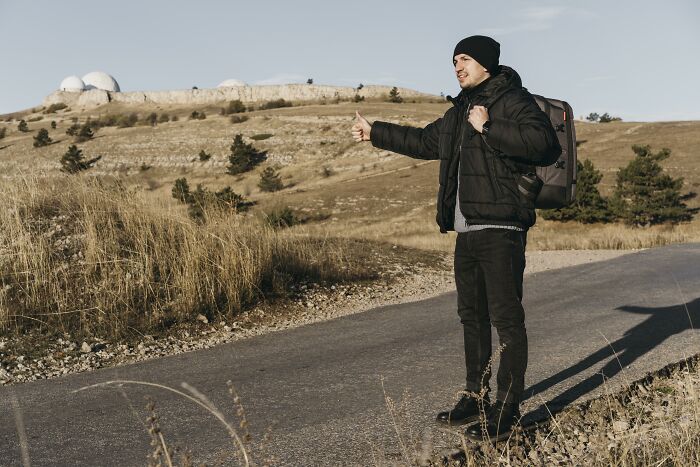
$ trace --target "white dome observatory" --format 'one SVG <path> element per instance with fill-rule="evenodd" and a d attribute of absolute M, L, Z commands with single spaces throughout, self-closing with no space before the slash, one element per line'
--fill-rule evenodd
<path fill-rule="evenodd" d="M 244 82 L 240 80 L 234 79 L 228 79 L 224 81 L 217 85 L 217 88 L 230 87 L 244 87 L 248 85 Z"/>
<path fill-rule="evenodd" d="M 83 81 L 87 90 L 94 89 L 99 89 L 114 92 L 120 92 L 120 87 L 114 78 L 108 74 L 100 71 L 95 71 L 87 74 L 82 77 L 82 81 Z"/>
<path fill-rule="evenodd" d="M 69 76 L 61 81 L 59 88 L 60 91 L 75 92 L 80 92 L 85 89 L 85 85 L 82 79 L 76 76 Z"/>

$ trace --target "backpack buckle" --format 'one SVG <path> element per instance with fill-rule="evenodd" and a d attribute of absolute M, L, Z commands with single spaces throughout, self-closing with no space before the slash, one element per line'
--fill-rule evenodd
<path fill-rule="evenodd" d="M 557 168 L 564 168 L 566 161 L 564 160 L 559 160 L 555 162 L 554 167 Z"/>

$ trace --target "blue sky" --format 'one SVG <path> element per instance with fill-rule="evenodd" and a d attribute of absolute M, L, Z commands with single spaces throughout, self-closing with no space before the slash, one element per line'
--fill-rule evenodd
<path fill-rule="evenodd" d="M 237 78 L 252 84 L 303 82 L 311 76 L 317 84 L 345 85 L 370 84 L 396 85 L 433 93 L 455 94 L 459 91 L 450 60 L 455 43 L 471 34 L 489 34 L 501 43 L 501 62 L 517 69 L 529 91 L 569 101 L 577 115 L 607 112 L 627 120 L 700 120 L 700 3 L 696 0 L 636 1 L 629 0 L 547 1 L 349 1 L 317 0 L 197 1 L 22 1 L 0 0 L 0 114 L 41 104 L 43 97 L 57 88 L 63 77 L 101 70 L 114 75 L 123 91 L 180 89 L 213 87 L 226 78 Z"/>

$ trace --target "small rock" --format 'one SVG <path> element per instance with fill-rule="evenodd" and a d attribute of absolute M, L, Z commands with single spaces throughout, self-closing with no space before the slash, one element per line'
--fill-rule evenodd
<path fill-rule="evenodd" d="M 196 318 L 199 321 L 205 324 L 206 324 L 209 322 L 206 316 L 202 315 L 203 314 L 198 314 Z"/>
<path fill-rule="evenodd" d="M 629 426 L 628 422 L 623 420 L 620 420 L 613 422 L 613 429 L 617 432 L 621 432 L 626 430 L 630 427 Z"/>
<path fill-rule="evenodd" d="M 80 350 L 82 354 L 83 353 L 90 353 L 92 350 L 91 346 L 86 342 L 83 342 Z"/>

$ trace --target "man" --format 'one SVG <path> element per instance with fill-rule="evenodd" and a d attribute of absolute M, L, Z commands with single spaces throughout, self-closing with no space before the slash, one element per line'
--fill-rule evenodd
<path fill-rule="evenodd" d="M 454 68 L 461 91 L 444 115 L 422 129 L 377 121 L 371 124 L 358 113 L 352 132 L 355 141 L 370 141 L 375 147 L 396 152 L 415 158 L 440 160 L 439 185 L 436 219 L 442 233 L 452 230 L 457 232 L 454 265 L 459 317 L 463 326 L 466 372 L 466 391 L 453 409 L 437 414 L 438 422 L 459 425 L 479 420 L 481 406 L 485 408 L 485 424 L 474 423 L 465 430 L 469 437 L 479 439 L 483 436 L 496 440 L 507 438 L 520 417 L 519 406 L 524 388 L 524 378 L 527 362 L 527 339 L 521 300 L 527 230 L 536 222 L 533 201 L 521 193 L 522 175 L 534 173 L 534 165 L 551 165 L 561 153 L 559 142 L 549 119 L 522 85 L 520 78 L 513 69 L 499 64 L 500 44 L 490 37 L 472 36 L 459 41 L 452 55 Z M 491 347 L 491 324 L 496 328 L 501 348 L 495 403 L 490 404 L 489 391 Z"/>

